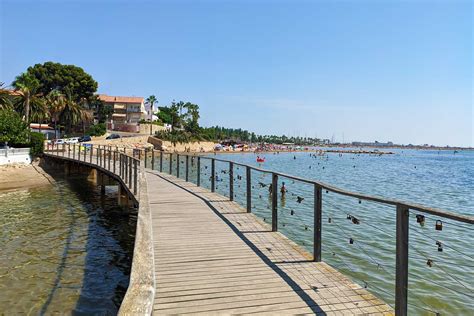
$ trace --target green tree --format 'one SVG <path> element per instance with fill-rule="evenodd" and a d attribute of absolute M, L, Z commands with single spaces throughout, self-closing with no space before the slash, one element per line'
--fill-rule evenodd
<path fill-rule="evenodd" d="M 199 133 L 199 126 L 198 121 L 200 117 L 199 111 L 199 107 L 197 104 L 189 103 L 191 102 L 187 102 L 183 105 L 186 110 L 186 114 L 183 115 L 185 126 L 185 130 L 191 133 L 195 134 Z"/>
<path fill-rule="evenodd" d="M 30 113 L 32 113 L 32 118 L 36 119 L 42 115 L 46 110 L 45 102 L 41 95 L 38 91 L 40 84 L 38 80 L 34 77 L 26 73 L 23 73 L 16 78 L 14 85 L 16 93 L 14 100 L 14 106 L 17 112 L 22 114 L 25 122 L 30 122 Z"/>
<path fill-rule="evenodd" d="M 153 114 L 154 104 L 158 102 L 156 97 L 155 95 L 151 95 L 146 99 L 146 103 L 149 104 L 150 108 L 148 115 L 150 117 L 148 118 L 151 123 L 153 119 Z M 152 124 L 150 124 L 150 135 L 152 135 Z"/>
<path fill-rule="evenodd" d="M 90 121 L 93 119 L 92 115 L 89 111 L 85 110 L 83 106 L 79 103 L 72 99 L 72 97 L 68 95 L 62 95 L 60 101 L 61 111 L 59 117 L 60 122 L 65 126 L 67 134 L 72 131 L 72 127 L 82 122 L 84 130 L 84 121 Z"/>
<path fill-rule="evenodd" d="M 59 63 L 49 62 L 42 64 L 36 64 L 28 68 L 26 72 L 29 75 L 35 78 L 39 83 L 38 92 L 45 96 L 48 95 L 51 91 L 56 90 L 63 94 L 69 93 L 71 98 L 76 102 L 80 102 L 83 99 L 90 101 L 97 90 L 98 86 L 97 82 L 81 68 L 73 65 L 64 65 Z M 18 78 L 12 83 L 16 86 Z"/>
<path fill-rule="evenodd" d="M 13 104 L 12 100 L 13 98 L 10 90 L 3 88 L 4 84 L 3 82 L 0 82 L 0 110 L 12 109 L 13 108 Z"/>
<path fill-rule="evenodd" d="M 25 121 L 24 122 L 18 113 L 12 110 L 0 110 L 0 142 L 7 142 L 12 145 L 20 145 L 28 143 L 29 133 L 30 133 L 28 125 Z"/>
<path fill-rule="evenodd" d="M 172 124 L 172 118 L 171 109 L 172 108 L 163 106 L 164 107 L 158 107 L 159 111 L 158 114 L 158 118 L 164 123 L 168 124 Z"/>

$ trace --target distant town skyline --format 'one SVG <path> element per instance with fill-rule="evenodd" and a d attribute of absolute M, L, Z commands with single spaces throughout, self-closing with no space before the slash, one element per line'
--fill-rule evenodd
<path fill-rule="evenodd" d="M 388 2 L 350 1 L 141 1 L 19 1 L 1 0 L 0 8 L 0 81 L 8 84 L 29 66 L 47 61 L 78 65 L 100 83 L 98 93 L 125 96 L 157 96 L 158 106 L 169 105 L 173 99 L 193 102 L 201 107 L 201 125 L 240 128 L 260 134 L 326 138 L 338 141 L 384 142 L 460 146 L 474 146 L 472 71 L 472 1 L 392 1 Z"/>

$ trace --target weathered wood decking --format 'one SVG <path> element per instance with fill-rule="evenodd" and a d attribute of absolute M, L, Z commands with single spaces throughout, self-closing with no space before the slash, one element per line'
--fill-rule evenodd
<path fill-rule="evenodd" d="M 269 227 L 237 204 L 217 194 L 175 177 L 146 170 L 149 203 L 152 219 L 156 284 L 154 314 L 184 314 L 188 313 L 219 314 L 309 314 L 332 315 L 373 314 L 394 314 L 390 307 L 325 263 L 311 262 L 311 257 L 279 233 L 271 232 Z"/>

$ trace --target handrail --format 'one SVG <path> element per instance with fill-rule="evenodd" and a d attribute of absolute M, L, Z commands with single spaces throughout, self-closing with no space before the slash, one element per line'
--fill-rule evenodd
<path fill-rule="evenodd" d="M 108 172 L 123 184 L 123 186 L 127 189 L 137 202 L 139 201 L 139 181 L 141 160 L 118 150 L 117 146 L 115 151 L 111 146 L 104 146 L 98 145 L 95 147 L 91 144 L 87 146 L 74 144 L 51 144 L 46 147 L 44 151 L 48 155 L 61 157 L 76 161 L 82 162 L 95 168 Z"/>
<path fill-rule="evenodd" d="M 252 170 L 266 173 L 275 174 L 279 176 L 298 181 L 319 186 L 323 189 L 346 196 L 348 196 L 364 200 L 371 201 L 396 206 L 400 205 L 411 209 L 424 212 L 429 214 L 462 222 L 470 224 L 474 224 L 474 216 L 463 215 L 454 213 L 449 211 L 437 208 L 429 207 L 422 205 L 399 200 L 368 195 L 350 191 L 333 186 L 320 181 L 307 179 L 275 171 L 265 169 L 246 164 L 218 158 L 203 156 L 199 156 L 202 159 L 206 159 L 229 163 L 244 167 L 248 167 Z M 192 155 L 185 153 L 180 153 L 179 155 L 198 156 L 196 155 Z"/>
<path fill-rule="evenodd" d="M 283 173 L 264 169 L 250 165 L 229 160 L 186 153 L 176 153 L 178 159 L 175 166 L 176 174 L 179 178 L 179 167 L 181 163 L 180 156 L 187 156 L 185 166 L 186 181 L 188 181 L 189 156 L 197 157 L 197 169 L 196 182 L 200 187 L 201 159 L 211 160 L 210 169 L 210 191 L 215 193 L 216 185 L 216 162 L 228 163 L 229 187 L 229 199 L 233 201 L 233 166 L 245 167 L 246 171 L 246 193 L 247 213 L 252 211 L 252 201 L 251 170 L 272 174 L 271 211 L 271 223 L 272 231 L 278 231 L 278 210 L 277 190 L 278 176 L 313 185 L 314 191 L 313 257 L 313 261 L 321 261 L 322 236 L 321 234 L 323 209 L 322 204 L 323 197 L 322 190 L 329 191 L 346 196 L 369 201 L 394 206 L 396 211 L 396 247 L 395 300 L 395 312 L 397 316 L 405 316 L 408 312 L 408 298 L 409 232 L 410 228 L 409 221 L 409 210 L 414 210 L 464 223 L 474 224 L 474 216 L 457 214 L 441 209 L 429 207 L 413 203 L 363 194 L 342 189 L 323 182 L 290 175 Z M 173 172 L 173 153 L 166 153 L 160 151 L 160 171 L 163 172 L 163 154 L 170 154 L 169 165 L 169 174 Z M 152 151 L 153 160 L 156 154 Z"/>

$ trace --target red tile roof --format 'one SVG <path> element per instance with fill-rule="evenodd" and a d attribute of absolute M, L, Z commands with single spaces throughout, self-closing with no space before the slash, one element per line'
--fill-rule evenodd
<path fill-rule="evenodd" d="M 115 96 L 110 96 L 103 94 L 99 94 L 98 97 L 100 101 L 111 103 L 137 103 L 141 104 L 144 100 L 144 98 L 142 97 L 135 97 Z"/>

